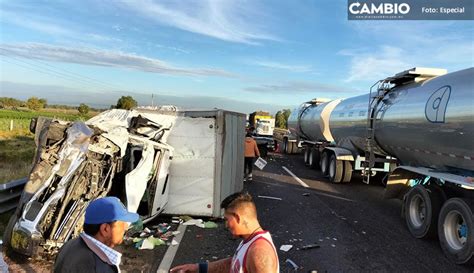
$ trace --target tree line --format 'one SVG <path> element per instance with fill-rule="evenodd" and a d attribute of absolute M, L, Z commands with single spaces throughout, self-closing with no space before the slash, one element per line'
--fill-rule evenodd
<path fill-rule="evenodd" d="M 104 109 L 99 109 L 93 108 L 86 104 L 81 102 L 79 106 L 57 105 L 48 105 L 47 100 L 43 98 L 39 98 L 33 96 L 24 101 L 18 99 L 7 97 L 0 97 L 0 109 L 16 109 L 21 107 L 25 107 L 32 110 L 37 111 L 41 110 L 46 107 L 50 108 L 59 109 L 76 109 L 81 115 L 85 115 L 92 111 L 100 112 Z M 117 101 L 116 105 L 111 105 L 109 109 L 123 109 L 130 110 L 138 105 L 137 101 L 131 96 L 121 96 Z M 290 109 L 283 109 L 276 112 L 275 117 L 275 127 L 287 129 L 287 121 L 291 113 Z"/>
<path fill-rule="evenodd" d="M 79 106 L 57 105 L 49 105 L 46 99 L 33 96 L 29 98 L 25 101 L 9 97 L 0 97 L 0 109 L 17 109 L 21 107 L 25 107 L 31 110 L 35 111 L 39 111 L 45 108 L 62 109 L 66 109 L 70 110 L 75 109 L 79 112 L 79 114 L 85 115 L 92 111 L 100 112 L 105 109 L 101 109 L 93 108 L 86 104 L 81 102 Z M 123 96 L 118 99 L 116 105 L 111 105 L 110 109 L 123 109 L 130 110 L 138 105 L 136 100 L 131 96 Z"/>

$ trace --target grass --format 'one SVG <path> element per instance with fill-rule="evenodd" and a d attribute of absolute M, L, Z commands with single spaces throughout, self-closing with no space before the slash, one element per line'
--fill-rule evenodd
<path fill-rule="evenodd" d="M 33 111 L 26 109 L 11 110 L 5 109 L 0 109 L 0 132 L 9 131 L 12 121 L 13 123 L 13 130 L 18 130 L 23 132 L 28 131 L 30 122 L 31 119 L 40 116 L 55 118 L 68 121 L 86 120 L 97 114 L 96 112 L 92 112 L 84 116 L 79 114 L 76 110 L 46 109 L 39 111 Z M 21 135 L 20 133 L 15 135 Z"/>
<path fill-rule="evenodd" d="M 32 135 L 22 136 L 18 135 L 5 139 L 0 139 L 0 183 L 8 182 L 9 181 L 26 177 L 30 171 L 35 149 L 34 139 Z"/>

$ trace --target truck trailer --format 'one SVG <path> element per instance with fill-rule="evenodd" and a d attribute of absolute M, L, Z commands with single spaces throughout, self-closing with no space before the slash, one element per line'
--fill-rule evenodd
<path fill-rule="evenodd" d="M 448 74 L 445 69 L 413 68 L 379 81 L 371 87 L 369 94 L 349 98 L 326 101 L 313 100 L 305 103 L 293 111 L 288 121 L 289 134 L 304 147 L 304 160 L 307 166 L 320 169 L 334 183 L 349 183 L 356 173 L 361 175 L 365 183 L 376 180 L 382 180 L 386 187 L 384 198 L 397 198 L 403 200 L 402 212 L 409 231 L 416 238 L 438 237 L 445 255 L 454 263 L 461 264 L 473 262 L 474 256 L 474 67 Z"/>

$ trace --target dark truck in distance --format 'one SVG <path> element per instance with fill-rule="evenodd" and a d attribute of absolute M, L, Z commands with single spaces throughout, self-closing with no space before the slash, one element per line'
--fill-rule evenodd
<path fill-rule="evenodd" d="M 268 153 L 268 151 L 273 151 L 275 150 L 275 146 L 273 138 L 269 137 L 259 136 L 253 136 L 253 137 L 255 140 L 259 149 L 261 157 L 266 157 Z"/>

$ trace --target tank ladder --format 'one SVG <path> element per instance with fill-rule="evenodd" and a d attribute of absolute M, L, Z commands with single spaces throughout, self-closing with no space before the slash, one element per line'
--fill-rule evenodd
<path fill-rule="evenodd" d="M 368 108 L 367 115 L 367 128 L 366 137 L 365 154 L 365 158 L 363 162 L 364 166 L 363 181 L 364 183 L 369 184 L 372 171 L 376 161 L 374 148 L 376 147 L 375 134 L 375 122 L 377 118 L 378 108 L 379 103 L 381 102 L 387 92 L 391 90 L 391 83 L 387 80 L 381 80 L 377 82 L 370 88 Z M 374 91 L 374 87 L 377 87 L 376 91 Z"/>

